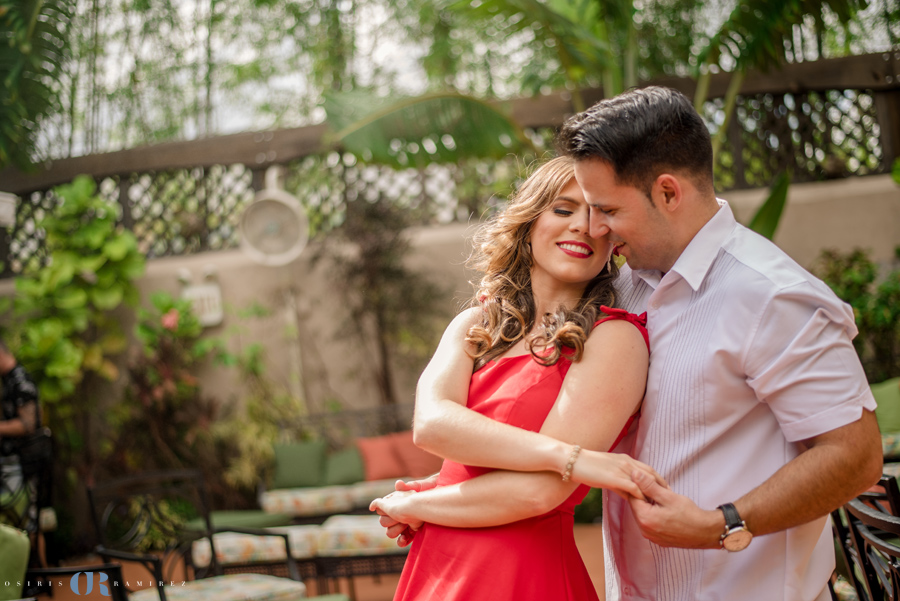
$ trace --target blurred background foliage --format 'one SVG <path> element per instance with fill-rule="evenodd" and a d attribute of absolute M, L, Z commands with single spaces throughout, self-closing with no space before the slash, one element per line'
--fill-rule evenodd
<path fill-rule="evenodd" d="M 415 97 L 428 93 L 451 92 L 489 100 L 569 89 L 577 109 L 583 106 L 578 90 L 602 84 L 609 96 L 642 80 L 664 75 L 704 77 L 725 70 L 739 76 L 747 69 L 892 48 L 900 31 L 900 1 L 889 0 L 278 0 L 0 0 L 0 166 L 109 151 L 157 142 L 321 122 L 324 118 L 323 102 L 328 94 L 363 92 L 384 98 Z"/>

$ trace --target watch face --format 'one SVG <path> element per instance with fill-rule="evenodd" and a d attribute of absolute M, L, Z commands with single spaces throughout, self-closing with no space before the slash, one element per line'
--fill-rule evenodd
<path fill-rule="evenodd" d="M 727 551 L 734 552 L 743 550 L 748 546 L 752 538 L 752 534 L 747 530 L 743 528 L 737 528 L 728 533 L 724 538 L 722 542 L 723 546 Z"/>

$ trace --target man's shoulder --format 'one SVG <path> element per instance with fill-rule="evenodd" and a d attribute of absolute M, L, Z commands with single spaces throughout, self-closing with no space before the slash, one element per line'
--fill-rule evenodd
<path fill-rule="evenodd" d="M 743 226 L 739 225 L 722 247 L 726 256 L 744 271 L 738 281 L 746 288 L 755 290 L 759 293 L 770 294 L 808 284 L 819 293 L 831 295 L 830 289 L 821 280 L 799 264 L 773 242 Z"/>

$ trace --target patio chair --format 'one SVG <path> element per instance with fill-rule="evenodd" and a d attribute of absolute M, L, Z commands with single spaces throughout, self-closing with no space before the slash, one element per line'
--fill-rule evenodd
<path fill-rule="evenodd" d="M 3 458 L 8 462 L 1 468 L 5 473 L 0 485 L 0 522 L 27 531 L 31 540 L 31 557 L 28 565 L 45 565 L 43 554 L 43 542 L 40 516 L 45 509 L 50 507 L 50 492 L 53 455 L 53 443 L 50 428 L 42 427 L 22 439 L 19 455 L 14 458 Z"/>
<path fill-rule="evenodd" d="M 847 521 L 840 524 L 845 536 L 842 548 L 858 598 L 862 601 L 881 601 L 886 598 L 900 600 L 900 517 L 893 515 L 887 502 L 890 493 L 865 493 L 843 506 L 843 514 Z M 893 490 L 897 489 L 892 477 L 884 477 L 893 481 Z"/>
<path fill-rule="evenodd" d="M 207 599 L 218 601 L 237 599 L 244 601 L 292 600 L 305 597 L 306 587 L 300 580 L 298 566 L 292 555 L 289 538 L 284 534 L 255 529 L 213 529 L 202 474 L 197 470 L 177 470 L 141 474 L 102 483 L 88 489 L 89 502 L 96 533 L 100 543 L 96 550 L 104 561 L 132 561 L 142 565 L 152 578 L 153 588 L 128 592 L 129 598 L 135 600 L 157 599 L 164 601 Z M 236 531 L 257 536 L 281 538 L 286 552 L 277 565 L 256 565 L 253 573 L 224 574 L 215 551 L 215 533 Z M 203 537 L 209 539 L 212 552 L 208 564 L 202 568 L 194 565 L 191 554 L 192 542 Z M 267 567 L 277 567 L 290 578 L 278 577 L 263 573 Z M 188 526 L 188 521 L 200 517 L 200 525 Z"/>

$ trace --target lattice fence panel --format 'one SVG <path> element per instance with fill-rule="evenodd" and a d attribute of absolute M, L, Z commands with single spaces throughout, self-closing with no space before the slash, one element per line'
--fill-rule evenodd
<path fill-rule="evenodd" d="M 45 232 L 36 225 L 58 205 L 60 199 L 50 192 L 33 192 L 17 204 L 16 221 L 10 230 L 8 236 L 9 248 L 7 261 L 3 268 L 3 276 L 9 276 L 38 269 L 45 264 L 47 253 L 45 242 Z"/>
<path fill-rule="evenodd" d="M 794 182 L 816 181 L 845 176 L 884 173 L 886 169 L 874 99 L 870 92 L 856 90 L 834 90 L 825 92 L 766 94 L 739 97 L 727 139 L 717 158 L 716 181 L 718 190 L 769 186 L 779 172 L 790 168 Z M 703 114 L 714 133 L 721 126 L 723 105 L 721 98 L 706 103 Z"/>
<path fill-rule="evenodd" d="M 237 246 L 237 230 L 241 211 L 253 200 L 252 172 L 243 165 L 233 165 L 155 173 L 147 173 L 134 176 L 119 188 L 126 192 L 125 205 L 141 250 L 149 257 L 189 254 L 209 250 L 221 250 Z"/>
<path fill-rule="evenodd" d="M 739 97 L 725 143 L 717 157 L 716 180 L 717 190 L 769 186 L 781 169 L 791 168 L 794 181 L 813 181 L 837 177 L 881 173 L 887 171 L 874 99 L 869 91 L 837 90 L 825 92 L 767 94 Z M 297 197 L 309 215 L 313 235 L 325 233 L 343 223 L 348 202 L 363 201 L 369 202 L 390 201 L 410 210 L 417 224 L 478 221 L 501 206 L 528 165 L 520 158 L 511 155 L 500 160 L 477 160 L 398 171 L 359 163 L 352 155 L 335 152 L 300 159 L 285 166 L 285 189 Z M 237 247 L 240 213 L 254 199 L 253 172 L 245 165 L 220 166 L 135 174 L 126 178 L 107 178 L 98 182 L 100 195 L 120 204 L 122 224 L 135 232 L 141 249 L 149 258 Z M 31 193 L 18 204 L 16 224 L 8 232 L 8 257 L 2 275 L 6 277 L 39 268 L 46 260 L 44 234 L 36 223 L 59 202 L 50 191 Z M 723 123 L 723 100 L 714 98 L 703 106 L 703 116 L 714 134 Z M 540 153 L 547 154 L 552 147 L 553 128 L 526 131 Z"/>

